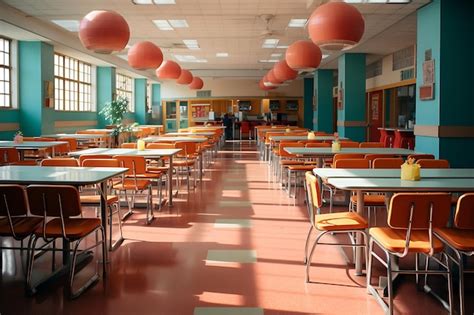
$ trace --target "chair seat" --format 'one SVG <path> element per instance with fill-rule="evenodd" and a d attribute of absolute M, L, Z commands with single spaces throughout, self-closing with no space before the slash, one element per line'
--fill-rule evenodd
<path fill-rule="evenodd" d="M 21 161 L 17 161 L 10 164 L 10 165 L 14 165 L 29 166 L 37 166 L 38 164 L 36 160 L 23 160 Z"/>
<path fill-rule="evenodd" d="M 305 164 L 306 165 L 289 165 L 288 168 L 289 170 L 294 171 L 311 171 L 317 166 L 313 165 L 309 165 Z"/>
<path fill-rule="evenodd" d="M 140 190 L 144 190 L 148 188 L 150 184 L 150 180 L 139 179 L 135 181 L 136 180 L 130 179 L 125 179 L 124 181 L 113 185 L 113 189 L 122 190 L 133 190 L 137 189 Z"/>
<path fill-rule="evenodd" d="M 364 206 L 369 207 L 382 207 L 386 205 L 385 202 L 385 196 L 383 195 L 365 195 L 363 196 L 364 200 Z M 351 196 L 351 202 L 354 204 L 358 203 L 357 202 L 357 197 L 358 196 L 355 195 Z"/>
<path fill-rule="evenodd" d="M 82 195 L 81 194 L 80 199 L 81 204 L 88 205 L 99 205 L 100 203 L 100 195 Z M 115 203 L 118 202 L 118 196 L 112 195 L 108 195 L 107 198 L 107 205 L 110 205 Z"/>
<path fill-rule="evenodd" d="M 405 246 L 406 230 L 397 230 L 387 227 L 377 227 L 369 229 L 369 235 L 373 238 L 386 249 L 392 252 L 403 253 Z M 416 230 L 411 232 L 411 238 L 409 246 L 409 252 L 420 253 L 430 253 L 430 244 L 428 232 Z M 439 252 L 443 250 L 444 246 L 442 242 L 438 238 L 434 237 L 433 240 L 433 245 L 435 252 Z"/>
<path fill-rule="evenodd" d="M 173 166 L 183 167 L 186 166 L 193 166 L 195 164 L 195 160 L 182 160 L 180 161 L 175 161 L 173 162 Z"/>
<path fill-rule="evenodd" d="M 461 229 L 453 228 L 438 228 L 434 231 L 439 237 L 443 239 L 454 248 L 461 251 L 474 251 L 474 230 Z"/>
<path fill-rule="evenodd" d="M 134 177 L 141 179 L 156 179 L 161 178 L 162 174 L 161 172 L 146 172 L 148 173 L 140 174 L 136 174 Z M 133 178 L 133 175 L 132 176 Z"/>
<path fill-rule="evenodd" d="M 65 226 L 66 236 L 74 240 L 81 238 L 89 234 L 102 225 L 100 219 L 94 218 L 75 218 L 73 219 L 65 219 Z M 47 223 L 45 229 L 45 233 L 46 237 L 62 237 L 61 219 L 57 218 L 52 220 Z M 35 234 L 39 236 L 43 235 L 43 226 L 36 228 Z"/>
<path fill-rule="evenodd" d="M 354 212 L 340 212 L 336 213 L 323 214 L 315 215 L 314 220 L 316 228 L 321 231 L 334 231 L 341 230 L 339 231 L 347 230 L 366 229 L 368 226 L 367 220 L 358 214 Z"/>
<path fill-rule="evenodd" d="M 43 222 L 43 218 L 39 217 L 13 217 L 12 221 L 15 233 L 18 238 L 24 238 L 28 236 L 33 233 L 38 226 Z M 0 218 L 0 236 L 12 236 L 10 225 L 7 218 Z"/>
<path fill-rule="evenodd" d="M 304 161 L 288 160 L 281 160 L 280 163 L 280 165 L 286 166 L 289 165 L 303 165 L 304 163 Z"/>
<path fill-rule="evenodd" d="M 147 168 L 147 172 L 161 172 L 159 173 L 167 172 L 168 170 L 168 166 L 148 166 Z"/>

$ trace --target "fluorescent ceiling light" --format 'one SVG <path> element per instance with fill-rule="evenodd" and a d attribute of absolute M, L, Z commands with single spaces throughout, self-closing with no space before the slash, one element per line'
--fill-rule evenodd
<path fill-rule="evenodd" d="M 208 62 L 207 59 L 199 59 L 192 55 L 183 55 L 175 54 L 174 56 L 177 61 L 185 63 L 206 63 Z"/>
<path fill-rule="evenodd" d="M 120 58 L 126 60 L 128 60 L 128 55 L 126 54 L 119 54 L 121 55 L 116 55 Z"/>
<path fill-rule="evenodd" d="M 191 39 L 192 40 L 186 39 L 188 40 L 183 40 L 183 42 L 187 47 L 188 49 L 195 50 L 199 50 L 200 48 L 199 44 L 198 44 L 197 40 Z"/>
<path fill-rule="evenodd" d="M 286 45 L 278 45 L 274 48 L 281 49 L 286 49 L 290 46 Z"/>
<path fill-rule="evenodd" d="M 282 56 L 282 54 L 280 53 L 272 53 L 271 56 L 273 58 L 278 58 Z"/>
<path fill-rule="evenodd" d="M 181 20 L 177 19 L 179 20 L 168 20 L 169 24 L 171 24 L 172 27 L 177 28 L 185 28 L 189 27 L 189 26 L 186 20 L 182 19 Z"/>
<path fill-rule="evenodd" d="M 132 0 L 132 4 L 133 3 L 137 5 L 144 5 L 153 4 L 153 1 L 151 0 Z"/>
<path fill-rule="evenodd" d="M 52 20 L 53 23 L 69 31 L 74 32 L 78 32 L 79 28 L 79 24 L 80 24 L 78 20 Z"/>
<path fill-rule="evenodd" d="M 261 63 L 275 63 L 279 61 L 278 59 L 262 59 L 258 61 Z"/>
<path fill-rule="evenodd" d="M 169 4 L 176 4 L 175 0 L 132 0 L 132 4 L 133 3 L 137 5 L 147 5 L 154 4 L 158 5 Z"/>
<path fill-rule="evenodd" d="M 349 3 L 372 4 L 406 4 L 411 2 L 411 0 L 344 0 L 344 2 Z"/>
<path fill-rule="evenodd" d="M 330 54 L 323 54 L 322 57 L 322 59 L 324 59 L 330 56 L 328 55 Z"/>
<path fill-rule="evenodd" d="M 229 55 L 228 53 L 224 52 L 218 52 L 220 53 L 216 53 L 216 57 L 228 57 Z"/>
<path fill-rule="evenodd" d="M 288 24 L 288 27 L 295 28 L 302 28 L 306 25 L 307 19 L 291 19 Z"/>
<path fill-rule="evenodd" d="M 174 30 L 172 26 L 171 26 L 167 20 L 153 20 L 153 23 L 161 30 L 167 31 L 172 30 Z"/>
<path fill-rule="evenodd" d="M 279 39 L 265 39 L 262 45 L 262 48 L 274 48 L 278 45 Z"/>

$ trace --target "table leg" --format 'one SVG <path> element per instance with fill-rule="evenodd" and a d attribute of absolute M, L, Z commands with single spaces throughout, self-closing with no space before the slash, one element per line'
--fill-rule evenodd
<path fill-rule="evenodd" d="M 362 270 L 363 258 L 364 256 L 362 252 L 363 249 L 361 247 L 357 247 L 355 253 L 355 273 L 358 277 L 362 275 Z M 362 216 L 363 216 L 364 208 L 364 204 L 363 191 L 359 190 L 357 190 L 357 213 Z M 362 236 L 358 233 L 357 233 L 356 238 L 356 242 L 359 244 L 363 243 L 362 242 Z"/>
<path fill-rule="evenodd" d="M 51 147 L 52 151 L 52 157 L 55 157 L 55 147 L 53 146 Z"/>
<path fill-rule="evenodd" d="M 100 197 L 101 195 L 100 202 L 100 210 L 101 222 L 104 232 L 104 241 L 106 245 L 109 245 L 108 240 L 111 235 L 108 235 L 108 224 L 107 203 L 107 181 L 104 181 L 100 183 Z M 104 263 L 108 263 L 109 262 L 108 257 L 108 251 L 106 251 L 103 264 Z"/>
<path fill-rule="evenodd" d="M 199 177 L 200 175 L 199 179 L 200 183 L 202 183 L 203 169 L 203 155 L 201 151 L 199 158 Z"/>
<path fill-rule="evenodd" d="M 169 160 L 168 179 L 169 197 L 169 205 L 170 207 L 173 206 L 173 186 L 172 182 L 173 164 L 173 157 L 174 156 L 170 155 Z"/>

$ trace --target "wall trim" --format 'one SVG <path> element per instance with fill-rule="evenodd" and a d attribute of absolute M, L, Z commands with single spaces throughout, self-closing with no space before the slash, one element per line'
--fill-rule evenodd
<path fill-rule="evenodd" d="M 79 120 L 75 121 L 55 121 L 54 126 L 54 127 L 58 128 L 75 127 L 84 127 L 95 126 L 98 124 L 97 120 Z"/>
<path fill-rule="evenodd" d="M 367 122 L 365 121 L 342 121 L 338 120 L 337 122 L 337 126 L 346 127 L 367 127 Z"/>
<path fill-rule="evenodd" d="M 366 90 L 366 93 L 382 90 L 395 88 L 398 87 L 405 86 L 409 85 L 416 84 L 416 78 L 411 79 L 390 84 L 376 87 L 369 89 Z"/>
<path fill-rule="evenodd" d="M 0 123 L 0 131 L 15 131 L 20 130 L 20 126 L 19 123 Z"/>
<path fill-rule="evenodd" d="M 424 125 L 414 125 L 414 134 L 417 136 L 421 136 L 443 138 L 474 138 L 474 126 L 446 126 Z"/>

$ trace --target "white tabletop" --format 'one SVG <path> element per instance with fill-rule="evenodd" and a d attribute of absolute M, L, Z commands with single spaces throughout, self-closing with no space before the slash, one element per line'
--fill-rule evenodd
<path fill-rule="evenodd" d="M 166 133 L 164 136 L 203 136 L 211 137 L 212 136 L 216 134 L 213 132 L 198 131 L 196 132 L 174 132 Z"/>
<path fill-rule="evenodd" d="M 313 173 L 323 179 L 334 178 L 400 178 L 401 172 L 400 168 L 394 169 L 348 169 L 326 168 L 314 168 Z M 425 169 L 421 168 L 421 178 L 472 178 L 474 181 L 474 169 L 457 169 L 453 168 L 447 169 Z"/>
<path fill-rule="evenodd" d="M 312 139 L 308 139 L 308 137 L 306 136 L 287 136 L 281 135 L 283 136 L 271 136 L 269 140 L 277 142 L 284 141 L 303 141 L 308 140 L 331 141 L 335 139 L 335 137 L 333 136 L 316 136 Z M 339 139 L 344 140 L 348 138 L 343 138 L 339 137 Z"/>
<path fill-rule="evenodd" d="M 114 131 L 114 129 L 88 129 L 84 130 L 80 130 L 83 131 L 98 132 L 109 133 L 113 133 Z"/>
<path fill-rule="evenodd" d="M 79 151 L 71 152 L 70 151 L 69 156 L 74 157 L 78 157 L 82 155 L 108 155 L 112 156 L 119 155 L 127 155 L 142 156 L 148 158 L 153 158 L 166 157 L 175 155 L 183 149 L 146 149 L 141 151 L 136 149 L 129 149 L 115 148 L 111 149 L 107 148 L 92 148 L 84 150 Z"/>
<path fill-rule="evenodd" d="M 57 139 L 64 138 L 73 138 L 79 140 L 84 140 L 97 139 L 103 137 L 103 135 L 97 134 L 72 134 L 61 133 L 57 134 L 53 134 L 43 135 L 40 137 L 51 138 L 59 138 Z"/>
<path fill-rule="evenodd" d="M 418 153 L 414 151 L 406 149 L 396 148 L 343 148 L 339 151 L 335 152 L 330 148 L 318 148 L 290 147 L 286 147 L 284 150 L 289 153 L 302 156 L 332 156 L 339 153 L 349 153 L 372 154 L 387 154 L 405 156 Z"/>
<path fill-rule="evenodd" d="M 11 147 L 24 150 L 33 149 L 37 149 L 53 147 L 57 146 L 62 145 L 68 144 L 68 142 L 60 141 L 25 141 L 21 143 L 16 143 L 13 141 L 0 141 L 0 147 Z"/>

